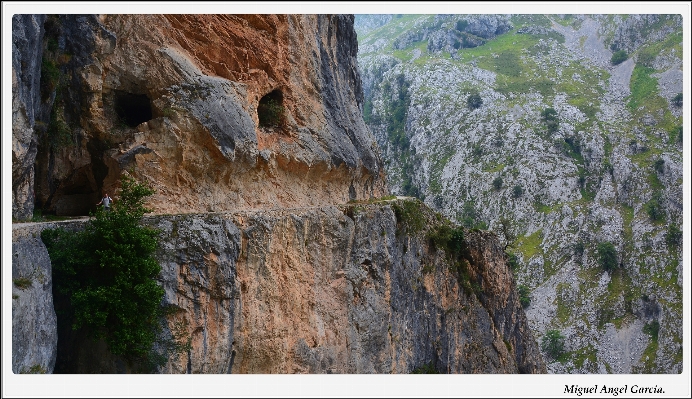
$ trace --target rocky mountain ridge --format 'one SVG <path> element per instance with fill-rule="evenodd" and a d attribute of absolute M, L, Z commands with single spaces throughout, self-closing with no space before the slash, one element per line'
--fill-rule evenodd
<path fill-rule="evenodd" d="M 469 227 L 488 228 L 498 233 L 515 265 L 516 280 L 530 292 L 531 302 L 526 313 L 538 338 L 555 329 L 565 336 L 566 356 L 549 361 L 548 370 L 555 373 L 679 373 L 682 366 L 682 54 L 682 21 L 679 15 L 632 15 L 437 15 L 357 16 L 359 59 L 365 95 L 364 115 L 383 151 L 387 174 L 393 193 L 419 196 L 432 208 Z M 618 266 L 611 272 L 601 268 L 598 247 L 609 243 L 615 247 Z M 616 53 L 626 55 L 620 62 L 613 62 Z"/>

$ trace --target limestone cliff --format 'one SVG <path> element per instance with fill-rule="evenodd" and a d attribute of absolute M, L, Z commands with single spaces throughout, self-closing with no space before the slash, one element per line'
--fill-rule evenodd
<path fill-rule="evenodd" d="M 157 189 L 148 205 L 155 211 L 144 220 L 161 231 L 158 259 L 163 269 L 158 279 L 166 293 L 162 304 L 168 309 L 161 342 L 178 342 L 183 350 L 171 352 L 163 344 L 156 347 L 167 361 L 156 370 L 162 373 L 408 373 L 425 366 L 444 373 L 544 373 L 546 369 L 516 293 L 505 255 L 494 235 L 468 231 L 464 274 L 449 262 L 448 253 L 432 244 L 427 231 L 442 219 L 416 201 L 416 216 L 425 218 L 420 228 L 408 230 L 406 216 L 394 211 L 404 203 L 369 200 L 388 194 L 378 147 L 362 118 L 362 88 L 356 61 L 357 46 L 353 15 L 53 15 L 13 17 L 13 218 L 28 219 L 35 208 L 60 215 L 85 215 L 105 192 L 116 194 L 120 174 L 127 173 Z M 16 280 L 13 299 L 13 365 L 14 372 L 113 373 L 148 371 L 145 365 L 134 365 L 108 353 L 105 343 L 91 341 L 54 312 L 49 260 L 38 233 L 53 224 L 13 224 L 13 276 Z M 78 230 L 83 220 L 61 224 Z M 60 295 L 54 306 L 61 311 Z"/>
<path fill-rule="evenodd" d="M 408 373 L 428 364 L 441 373 L 544 373 L 546 369 L 516 293 L 516 287 L 501 246 L 494 235 L 481 232 L 466 232 L 470 256 L 469 278 L 475 289 L 461 283 L 459 275 L 451 267 L 443 251 L 432 246 L 426 228 L 415 232 L 406 230 L 404 217 L 396 215 L 390 203 L 283 210 L 147 217 L 146 223 L 161 230 L 161 245 L 157 257 L 163 269 L 160 278 L 166 293 L 164 304 L 172 310 L 164 324 L 166 337 L 181 337 L 191 343 L 188 352 L 172 357 L 158 372 L 168 373 Z M 62 330 L 56 371 L 86 373 L 112 373 L 136 371 L 121 360 L 108 354 L 104 345 Z M 435 226 L 435 215 L 421 207 L 427 226 Z"/>
<path fill-rule="evenodd" d="M 57 323 L 52 297 L 52 273 L 49 255 L 38 234 L 40 230 L 26 228 L 13 231 L 12 254 L 12 369 L 13 373 L 41 373 L 52 372 L 54 368 L 57 354 Z"/>
<path fill-rule="evenodd" d="M 13 218 L 22 219 L 30 218 L 33 211 L 34 185 L 34 163 L 37 152 L 37 140 L 34 132 L 36 120 L 38 119 L 42 49 L 41 40 L 45 15 L 15 15 L 12 21 L 12 171 L 12 212 Z"/>
<path fill-rule="evenodd" d="M 13 19 L 15 95 L 13 184 L 16 193 L 14 218 L 30 218 L 32 207 L 63 215 L 85 215 L 105 192 L 113 193 L 124 170 L 158 189 L 151 204 L 157 212 L 174 213 L 329 204 L 384 195 L 386 191 L 378 149 L 361 116 L 362 89 L 356 61 L 357 44 L 351 16 L 281 15 L 64 15 L 43 17 L 17 16 Z M 35 205 L 32 192 L 34 156 L 36 160 Z M 274 119 L 262 120 L 263 112 L 275 111 Z M 41 113 L 33 112 L 40 99 Z"/>

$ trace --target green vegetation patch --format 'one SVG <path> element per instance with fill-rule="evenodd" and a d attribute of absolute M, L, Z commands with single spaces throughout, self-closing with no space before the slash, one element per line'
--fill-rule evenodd
<path fill-rule="evenodd" d="M 553 330 L 548 330 L 541 340 L 541 347 L 546 354 L 554 360 L 561 361 L 564 354 L 564 342 L 565 338 L 559 330 Z"/>
<path fill-rule="evenodd" d="M 620 213 L 623 219 L 624 234 L 625 242 L 628 243 L 632 241 L 633 234 L 632 231 L 632 225 L 634 218 L 634 211 L 633 207 L 628 206 L 624 204 L 621 204 L 621 209 Z"/>
<path fill-rule="evenodd" d="M 499 73 L 508 76 L 513 77 L 517 77 L 521 75 L 522 69 L 522 63 L 520 58 L 516 51 L 504 51 L 498 54 L 498 56 L 494 58 L 494 69 Z"/>
<path fill-rule="evenodd" d="M 658 368 L 656 364 L 657 355 L 658 347 L 658 339 L 651 341 L 647 346 L 642 355 L 640 359 L 641 366 L 633 368 L 633 373 L 647 373 L 651 374 L 656 373 Z"/>
<path fill-rule="evenodd" d="M 528 263 L 531 258 L 538 254 L 542 254 L 543 252 L 540 246 L 542 242 L 543 236 L 542 230 L 539 230 L 528 236 L 523 236 L 517 240 L 516 248 L 523 254 L 524 263 Z"/>
<path fill-rule="evenodd" d="M 160 318 L 163 314 L 161 304 L 164 292 L 156 280 L 162 270 L 154 256 L 159 231 L 140 225 L 141 217 L 149 210 L 144 205 L 145 198 L 153 193 L 152 189 L 123 175 L 121 182 L 122 192 L 110 211 L 99 210 L 81 232 L 70 232 L 63 229 L 45 229 L 41 236 L 48 250 L 53 267 L 55 289 L 60 299 L 56 302 L 68 304 L 68 309 L 62 309 L 74 329 L 81 329 L 96 339 L 104 338 L 112 354 L 122 355 L 131 360 L 148 362 L 151 358 L 152 349 L 160 329 Z"/>
<path fill-rule="evenodd" d="M 617 251 L 615 247 L 612 243 L 608 242 L 602 242 L 597 245 L 598 261 L 600 267 L 604 270 L 610 272 L 618 268 L 618 256 Z"/>
<path fill-rule="evenodd" d="M 611 62 L 613 65 L 617 65 L 627 60 L 628 59 L 628 55 L 626 51 L 622 50 L 618 50 L 613 53 L 613 54 L 611 58 Z"/>
<path fill-rule="evenodd" d="M 571 313 L 569 309 L 573 306 L 570 302 L 565 300 L 565 298 L 568 294 L 570 290 L 569 284 L 563 282 L 558 284 L 556 288 L 556 293 L 557 311 L 556 317 L 559 322 L 563 324 L 568 321 Z"/>
<path fill-rule="evenodd" d="M 658 81 L 650 75 L 656 72 L 653 68 L 636 65 L 632 74 L 630 85 L 631 94 L 627 105 L 630 110 L 635 111 L 640 107 L 643 107 L 647 110 L 656 110 L 665 109 L 667 106 L 667 102 L 658 96 Z"/>
<path fill-rule="evenodd" d="M 484 166 L 482 170 L 487 173 L 496 173 L 502 171 L 506 166 L 504 163 L 494 164 L 489 163 Z"/>
<path fill-rule="evenodd" d="M 554 82 L 547 78 L 543 78 L 541 77 L 529 80 L 523 79 L 513 79 L 500 75 L 496 81 L 497 86 L 496 90 L 502 94 L 515 93 L 524 93 L 537 92 L 546 97 L 554 95 L 555 91 L 555 86 Z"/>
<path fill-rule="evenodd" d="M 530 291 L 528 287 L 524 285 L 519 285 L 517 288 L 518 293 L 520 302 L 523 308 L 527 308 L 530 304 L 531 302 Z"/>
<path fill-rule="evenodd" d="M 434 247 L 444 250 L 446 254 L 453 258 L 457 258 L 465 254 L 466 250 L 466 244 L 464 238 L 464 231 L 463 227 L 453 227 L 449 224 L 443 223 L 428 231 L 428 237 Z"/>
<path fill-rule="evenodd" d="M 632 304 L 636 299 L 641 297 L 641 293 L 639 288 L 633 285 L 632 280 L 624 269 L 619 268 L 611 274 L 611 279 L 608 284 L 606 293 L 600 296 L 597 302 L 600 306 L 598 313 L 598 327 L 601 328 L 607 323 L 612 322 L 620 330 L 624 321 L 630 319 L 633 312 Z M 624 313 L 620 314 L 616 314 L 614 310 L 617 302 L 619 302 L 621 297 L 624 302 Z"/>
<path fill-rule="evenodd" d="M 678 282 L 678 270 L 679 261 L 676 255 L 667 262 L 662 273 L 653 273 L 651 276 L 651 280 L 655 282 L 660 288 L 676 293 L 678 297 L 682 297 L 680 295 L 681 288 Z"/>
<path fill-rule="evenodd" d="M 391 203 L 396 217 L 398 230 L 410 235 L 422 231 L 425 226 L 425 219 L 421 207 L 423 203 L 418 200 L 404 200 Z"/>
<path fill-rule="evenodd" d="M 582 369 L 585 365 L 588 359 L 589 369 L 596 373 L 597 368 L 597 351 L 592 345 L 588 345 L 581 348 L 574 352 L 572 357 L 575 367 Z"/>
<path fill-rule="evenodd" d="M 18 288 L 22 290 L 24 290 L 32 286 L 32 280 L 28 278 L 21 277 L 13 279 L 13 281 L 14 285 Z"/>
<path fill-rule="evenodd" d="M 432 361 L 431 362 L 417 367 L 410 373 L 412 374 L 439 374 Z"/>
<path fill-rule="evenodd" d="M 543 214 L 548 214 L 556 211 L 560 209 L 561 205 L 557 203 L 552 205 L 552 206 L 544 204 L 540 202 L 534 202 L 533 205 L 534 209 L 538 212 L 545 213 Z"/>
<path fill-rule="evenodd" d="M 664 40 L 650 43 L 642 47 L 638 52 L 637 62 L 640 66 L 653 68 L 655 58 L 660 54 L 673 50 L 682 57 L 683 52 L 682 49 L 682 32 L 667 36 Z"/>

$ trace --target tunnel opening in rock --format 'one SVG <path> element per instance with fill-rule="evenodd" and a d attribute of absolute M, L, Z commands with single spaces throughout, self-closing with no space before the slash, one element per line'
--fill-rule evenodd
<path fill-rule="evenodd" d="M 115 92 L 114 107 L 117 115 L 120 120 L 130 127 L 135 127 L 142 123 L 152 119 L 152 111 L 151 102 L 147 95 L 143 94 L 137 94 L 116 90 Z"/>
<path fill-rule="evenodd" d="M 259 102 L 257 111 L 260 127 L 274 127 L 282 125 L 284 115 L 283 96 L 282 92 L 277 89 L 264 96 Z"/>

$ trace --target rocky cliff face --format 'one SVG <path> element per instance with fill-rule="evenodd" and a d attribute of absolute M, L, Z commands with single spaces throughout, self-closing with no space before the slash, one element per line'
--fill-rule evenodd
<path fill-rule="evenodd" d="M 412 231 L 394 203 L 365 201 L 388 193 L 377 145 L 362 119 L 363 93 L 356 58 L 358 46 L 351 16 L 275 15 L 54 15 L 14 17 L 13 146 L 14 218 L 27 219 L 35 208 L 61 215 L 85 215 L 104 192 L 115 193 L 120 174 L 127 173 L 157 189 L 148 205 L 157 213 L 144 221 L 162 232 L 157 257 L 163 269 L 158 280 L 165 290 L 162 344 L 155 348 L 167 361 L 156 370 L 163 373 L 407 373 L 422 368 L 448 373 L 541 373 L 547 371 L 516 294 L 515 284 L 495 235 L 469 231 L 464 273 L 450 263 L 449 254 L 431 244 L 427 231 L 442 219 L 414 202 L 422 226 Z M 13 313 L 13 367 L 20 372 L 101 373 L 143 372 L 148 368 L 109 354 L 105 343 L 90 340 L 53 313 L 50 279 L 50 265 L 38 233 L 53 224 L 13 224 L 15 246 Z M 78 229 L 83 222 L 66 222 L 62 226 Z M 42 275 L 26 268 L 37 263 Z"/>
<path fill-rule="evenodd" d="M 34 131 L 40 108 L 40 82 L 43 47 L 42 39 L 45 15 L 14 15 L 12 22 L 12 175 L 12 214 L 15 219 L 26 219 L 31 217 L 33 211 L 34 195 L 34 162 L 36 158 L 38 143 Z"/>
<path fill-rule="evenodd" d="M 191 343 L 187 351 L 171 357 L 159 371 L 165 373 L 408 373 L 427 365 L 442 373 L 545 373 L 545 366 L 517 296 L 514 281 L 496 236 L 481 232 L 468 232 L 467 239 L 470 255 L 469 277 L 476 287 L 470 291 L 451 268 L 443 251 L 432 247 L 426 229 L 407 233 L 405 220 L 397 217 L 391 204 L 381 203 L 307 209 L 148 217 L 145 221 L 163 232 L 157 257 L 162 265 L 161 283 L 165 290 L 164 304 L 171 310 L 165 321 L 164 337 Z M 69 333 L 63 336 L 56 370 L 79 373 L 136 371 L 120 359 L 110 356 L 104 346 Z M 435 226 L 436 217 L 422 206 L 427 226 Z M 17 224 L 16 231 L 32 230 Z"/>
<path fill-rule="evenodd" d="M 45 17 L 17 16 L 13 19 L 14 37 L 14 135 L 13 186 L 15 190 L 15 219 L 30 217 L 35 185 L 35 208 L 63 215 L 85 215 L 105 192 L 114 193 L 121 173 L 126 172 L 158 189 L 151 204 L 157 212 L 176 213 L 337 203 L 383 195 L 386 191 L 377 145 L 360 117 L 362 90 L 356 62 L 357 46 L 352 16 L 262 15 L 66 15 Z M 31 170 L 36 156 L 35 181 Z M 39 74 L 43 91 L 38 88 Z"/>
<path fill-rule="evenodd" d="M 49 255 L 40 237 L 41 230 L 45 228 L 57 228 L 57 225 L 49 224 L 33 225 L 19 225 L 12 232 L 12 372 L 17 373 L 53 373 L 56 362 L 58 333 L 56 313 L 54 309 L 52 287 L 52 270 Z M 79 228 L 79 224 L 74 224 L 74 228 Z"/>
<path fill-rule="evenodd" d="M 359 22 L 360 62 L 365 94 L 364 114 L 387 159 L 387 175 L 394 193 L 420 196 L 430 206 L 462 224 L 495 230 L 517 259 L 516 279 L 532 293 L 527 313 L 532 327 L 538 337 L 553 329 L 565 334 L 568 362 L 550 361 L 548 371 L 579 373 L 616 372 L 679 373 L 682 366 L 682 106 L 674 100 L 682 91 L 682 23 L 680 15 L 507 15 L 491 17 L 474 15 L 410 15 L 386 20 L 379 16 L 371 23 Z M 617 268 L 610 273 L 601 266 L 598 245 L 611 242 L 617 251 Z M 612 60 L 616 51 L 625 51 L 627 59 L 615 65 Z M 552 109 L 558 122 L 551 127 L 544 114 Z M 484 39 L 475 44 L 463 39 L 469 35 Z"/>

